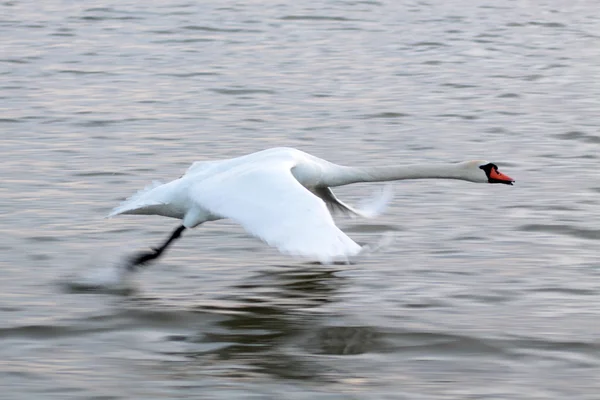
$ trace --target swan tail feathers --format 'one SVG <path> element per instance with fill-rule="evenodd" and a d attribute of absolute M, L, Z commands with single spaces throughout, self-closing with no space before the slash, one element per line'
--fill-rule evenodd
<path fill-rule="evenodd" d="M 164 185 L 163 183 L 158 181 L 153 181 L 152 183 L 131 196 L 124 201 L 118 206 L 113 209 L 105 218 L 110 218 L 120 214 L 144 214 L 144 211 L 152 207 L 164 205 L 166 203 L 153 197 L 154 193 L 151 193 L 157 188 Z"/>

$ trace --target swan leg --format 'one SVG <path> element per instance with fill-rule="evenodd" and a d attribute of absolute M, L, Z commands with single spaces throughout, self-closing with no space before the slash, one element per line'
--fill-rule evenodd
<path fill-rule="evenodd" d="M 136 270 L 140 266 L 145 264 L 161 256 L 166 249 L 172 242 L 180 237 L 182 232 L 186 229 L 185 226 L 182 225 L 175 229 L 169 238 L 160 247 L 156 248 L 152 248 L 151 251 L 144 251 L 139 253 L 131 258 L 127 266 L 127 270 L 132 271 Z"/>

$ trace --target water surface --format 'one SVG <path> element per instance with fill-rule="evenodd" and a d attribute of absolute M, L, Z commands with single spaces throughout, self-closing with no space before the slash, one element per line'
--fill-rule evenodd
<path fill-rule="evenodd" d="M 599 290 L 600 184 L 598 169 L 600 149 L 600 21 L 594 1 L 475 3 L 461 0 L 418 2 L 357 1 L 241 2 L 50 2 L 5 1 L 0 4 L 0 138 L 0 237 L 0 383 L 3 399 L 251 398 L 266 399 L 597 399 L 600 388 Z M 367 165 L 488 159 L 518 181 L 515 187 L 438 181 L 396 183 L 396 197 L 386 215 L 374 220 L 338 220 L 340 227 L 360 243 L 376 242 L 384 232 L 394 231 L 396 243 L 353 266 L 322 266 L 303 263 L 279 254 L 223 220 L 187 233 L 162 260 L 137 277 L 134 291 L 106 294 L 64 290 L 63 277 L 100 266 L 131 251 L 161 242 L 176 225 L 176 221 L 152 217 L 103 218 L 115 204 L 154 179 L 175 179 L 193 161 L 231 157 L 274 146 L 293 146 L 340 164 Z M 337 189 L 338 196 L 353 204 L 376 188 L 373 184 Z"/>

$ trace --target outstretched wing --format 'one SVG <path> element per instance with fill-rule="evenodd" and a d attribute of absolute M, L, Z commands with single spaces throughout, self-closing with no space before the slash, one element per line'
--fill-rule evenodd
<path fill-rule="evenodd" d="M 291 169 L 275 164 L 266 164 L 247 170 L 232 170 L 202 181 L 192 187 L 191 196 L 198 206 L 220 217 L 230 219 L 240 224 L 248 232 L 284 253 L 308 258 L 325 263 L 336 261 L 344 261 L 360 252 L 361 247 L 340 230 L 335 224 L 324 202 L 300 184 L 292 174 Z"/>

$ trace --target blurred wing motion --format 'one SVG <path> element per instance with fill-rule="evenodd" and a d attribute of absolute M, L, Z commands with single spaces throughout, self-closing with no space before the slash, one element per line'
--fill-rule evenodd
<path fill-rule="evenodd" d="M 362 248 L 340 230 L 335 224 L 324 201 L 312 193 L 299 183 L 293 175 L 290 168 L 284 167 L 280 164 L 262 164 L 258 167 L 221 176 L 217 179 L 207 179 L 193 186 L 191 192 L 192 201 L 199 207 L 221 218 L 228 218 L 238 223 L 248 232 L 284 253 L 318 260 L 323 263 L 330 263 L 336 261 L 348 262 L 348 257 L 357 255 Z"/>
<path fill-rule="evenodd" d="M 362 202 L 360 208 L 355 208 L 345 203 L 338 199 L 329 187 L 320 187 L 314 189 L 314 194 L 321 198 L 324 201 L 331 212 L 341 212 L 341 213 L 352 217 L 357 216 L 365 218 L 374 218 L 382 214 L 389 204 L 393 197 L 392 184 L 387 184 L 380 191 L 370 198 Z"/>

